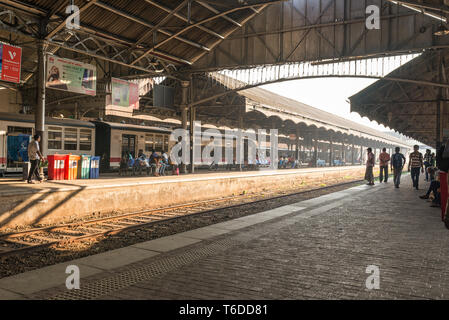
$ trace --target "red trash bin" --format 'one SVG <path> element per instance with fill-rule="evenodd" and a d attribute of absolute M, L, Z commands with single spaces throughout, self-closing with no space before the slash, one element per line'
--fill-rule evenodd
<path fill-rule="evenodd" d="M 440 180 L 440 187 L 441 207 L 441 212 L 442 220 L 444 220 L 446 208 L 446 206 L 448 199 L 448 192 L 447 173 L 445 172 L 440 172 L 440 176 L 439 174 Z"/>
<path fill-rule="evenodd" d="M 51 180 L 64 180 L 65 170 L 65 162 L 66 156 L 64 155 L 49 155 L 48 157 L 47 155 L 48 163 L 48 179 Z"/>
<path fill-rule="evenodd" d="M 77 179 L 78 167 L 78 163 L 80 160 L 80 156 L 72 155 L 71 154 L 65 156 L 65 160 L 64 177 L 65 180 L 75 180 Z"/>

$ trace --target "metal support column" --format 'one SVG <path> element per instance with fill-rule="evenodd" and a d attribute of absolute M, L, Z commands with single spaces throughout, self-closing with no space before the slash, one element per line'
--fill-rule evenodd
<path fill-rule="evenodd" d="M 45 55 L 45 45 L 43 40 L 38 40 L 37 43 L 37 90 L 38 96 L 36 108 L 35 113 L 35 133 L 41 136 L 40 148 L 43 150 L 44 139 L 45 123 L 45 101 L 46 97 L 45 82 L 45 66 L 46 62 Z"/>
<path fill-rule="evenodd" d="M 316 130 L 314 133 L 314 157 L 313 155 L 314 160 L 313 167 L 317 167 L 318 153 L 318 138 Z"/>
<path fill-rule="evenodd" d="M 190 168 L 190 173 L 194 173 L 195 172 L 195 168 L 194 147 L 194 143 L 196 138 L 194 134 L 195 132 L 196 111 L 196 107 L 191 107 L 190 110 L 190 157 L 191 161 Z"/>
<path fill-rule="evenodd" d="M 353 141 L 352 145 L 351 158 L 351 164 L 354 165 L 355 163 L 355 159 L 354 155 L 355 151 L 355 146 Z"/>
<path fill-rule="evenodd" d="M 363 146 L 361 143 L 360 148 L 360 164 L 363 165 Z"/>
<path fill-rule="evenodd" d="M 300 161 L 300 146 L 299 137 L 300 131 L 298 126 L 296 129 L 296 160 Z"/>
<path fill-rule="evenodd" d="M 332 167 L 333 165 L 333 137 L 331 134 L 329 141 L 330 139 L 329 152 L 329 166 Z"/>
<path fill-rule="evenodd" d="M 182 98 L 181 105 L 181 111 L 182 129 L 187 130 L 188 116 L 188 97 L 190 82 L 188 81 L 181 81 Z M 186 173 L 187 171 L 186 167 L 186 163 L 182 163 L 181 166 L 181 171 L 182 173 Z"/>
<path fill-rule="evenodd" d="M 242 108 L 240 108 L 239 111 L 238 117 L 238 121 L 239 131 L 240 129 L 243 135 L 244 127 L 244 114 L 245 110 Z M 239 171 L 242 171 L 243 169 L 243 165 L 240 160 L 239 167 Z M 241 141 L 243 150 L 242 151 L 244 155 L 244 148 L 245 144 L 244 141 L 245 140 Z"/>

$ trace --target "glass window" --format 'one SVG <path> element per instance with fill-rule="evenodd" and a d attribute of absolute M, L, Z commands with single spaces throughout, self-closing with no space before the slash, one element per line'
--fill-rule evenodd
<path fill-rule="evenodd" d="M 163 150 L 163 144 L 164 142 L 163 135 L 155 135 L 155 139 L 154 140 L 155 148 L 156 152 L 162 152 Z"/>
<path fill-rule="evenodd" d="M 20 127 L 12 126 L 8 126 L 8 133 L 11 134 L 23 134 L 32 135 L 32 128 Z"/>
<path fill-rule="evenodd" d="M 48 126 L 48 149 L 51 150 L 61 150 L 62 148 L 62 128 L 60 127 L 54 127 L 50 126 L 49 128 Z"/>
<path fill-rule="evenodd" d="M 83 151 L 90 151 L 92 147 L 92 130 L 88 129 L 80 129 L 80 150 Z"/>
<path fill-rule="evenodd" d="M 152 134 L 146 134 L 145 137 L 145 151 L 146 153 L 151 152 L 154 147 L 154 135 Z"/>
<path fill-rule="evenodd" d="M 78 136 L 77 134 L 78 130 L 73 128 L 64 128 L 64 150 L 69 150 L 69 151 L 73 150 L 77 150 L 77 142 Z"/>

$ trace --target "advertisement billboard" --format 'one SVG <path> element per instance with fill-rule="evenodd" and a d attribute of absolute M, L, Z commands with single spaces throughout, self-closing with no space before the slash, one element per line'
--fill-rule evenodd
<path fill-rule="evenodd" d="M 115 106 L 125 107 L 135 109 L 139 109 L 139 86 L 138 84 L 119 79 L 115 78 L 111 78 L 112 94 L 112 99 L 111 103 Z"/>
<path fill-rule="evenodd" d="M 0 43 L 0 72 L 1 74 L 0 79 L 3 81 L 18 83 L 20 82 L 21 72 L 21 64 L 22 48 Z"/>
<path fill-rule="evenodd" d="M 96 67 L 92 65 L 68 59 L 65 59 L 50 55 L 47 57 L 46 76 L 46 87 L 48 88 L 95 96 L 96 94 Z"/>

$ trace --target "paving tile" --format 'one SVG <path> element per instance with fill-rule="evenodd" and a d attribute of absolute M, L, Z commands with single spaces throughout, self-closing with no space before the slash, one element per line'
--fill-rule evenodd
<path fill-rule="evenodd" d="M 5 278 L 0 279 L 0 289 L 5 289 L 15 293 L 27 295 L 35 292 L 62 285 L 64 285 L 68 276 L 65 272 L 67 267 L 73 263 L 69 262 L 67 263 L 63 263 L 24 273 Z M 101 269 L 80 264 L 78 266 L 80 270 L 80 275 L 81 279 L 102 272 Z"/>
<path fill-rule="evenodd" d="M 138 248 L 131 246 L 132 247 L 127 247 L 109 251 L 99 254 L 82 258 L 74 260 L 69 263 L 76 265 L 83 265 L 97 268 L 105 270 L 109 270 L 120 267 L 158 255 L 159 253 L 155 251 L 151 251 L 146 249 Z"/>
<path fill-rule="evenodd" d="M 157 239 L 133 245 L 131 247 L 159 252 L 166 252 L 187 246 L 196 243 L 200 241 L 199 239 L 195 239 L 179 236 L 181 235 L 173 235 L 175 236 L 170 236 Z"/>

